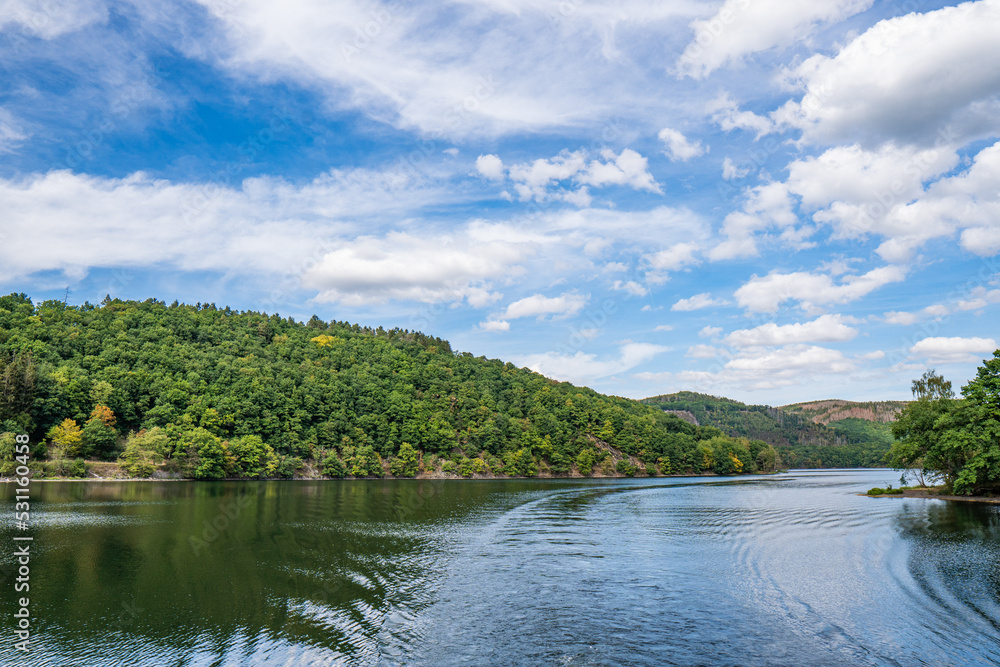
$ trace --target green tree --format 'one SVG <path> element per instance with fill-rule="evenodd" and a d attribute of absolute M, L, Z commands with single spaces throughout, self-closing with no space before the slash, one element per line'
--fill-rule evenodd
<path fill-rule="evenodd" d="M 82 453 L 86 456 L 98 456 L 102 458 L 112 458 L 118 443 L 118 436 L 114 426 L 116 422 L 115 416 L 107 406 L 99 405 L 94 408 L 89 419 L 85 424 L 82 431 Z"/>
<path fill-rule="evenodd" d="M 59 424 L 50 429 L 47 436 L 56 450 L 61 456 L 68 457 L 75 457 L 81 452 L 82 442 L 82 431 L 73 419 L 66 418 Z"/>
<path fill-rule="evenodd" d="M 589 476 L 592 474 L 593 466 L 596 460 L 596 454 L 592 448 L 583 448 L 576 457 L 576 463 L 579 473 L 584 476 Z"/>
<path fill-rule="evenodd" d="M 418 473 L 419 467 L 419 454 L 409 443 L 405 442 L 400 447 L 399 451 L 390 464 L 390 473 L 395 476 L 400 477 L 413 477 Z"/>
<path fill-rule="evenodd" d="M 322 466 L 324 476 L 340 478 L 344 477 L 347 473 L 344 463 L 338 456 L 336 451 L 330 451 L 327 456 L 323 459 Z"/>
<path fill-rule="evenodd" d="M 256 435 L 248 435 L 235 438 L 228 442 L 228 452 L 232 460 L 231 466 L 233 475 L 239 477 L 270 477 L 274 475 L 278 464 L 278 458 L 273 448 Z"/>

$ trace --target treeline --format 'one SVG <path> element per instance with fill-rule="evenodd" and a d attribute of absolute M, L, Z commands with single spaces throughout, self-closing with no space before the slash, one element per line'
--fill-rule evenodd
<path fill-rule="evenodd" d="M 0 463 L 9 468 L 14 433 L 31 433 L 37 460 L 47 459 L 45 472 L 84 475 L 87 459 L 117 460 L 135 477 L 161 470 L 193 478 L 250 477 L 289 477 L 304 473 L 357 477 L 437 472 L 470 475 L 741 473 L 773 470 L 781 464 L 776 451 L 763 441 L 730 437 L 714 426 L 696 427 L 651 406 L 554 381 L 511 364 L 453 351 L 446 340 L 402 329 L 371 328 L 314 317 L 305 323 L 274 315 L 199 304 L 106 300 L 100 305 L 67 306 L 61 301 L 32 302 L 24 293 L 0 297 Z"/>
<path fill-rule="evenodd" d="M 854 418 L 845 419 L 825 425 L 815 423 L 799 412 L 763 405 L 749 405 L 733 400 L 692 392 L 679 392 L 643 399 L 644 403 L 666 410 L 686 411 L 692 413 L 700 424 L 714 426 L 732 437 L 754 439 L 766 442 L 777 449 L 786 466 L 797 468 L 884 467 L 884 458 L 893 440 L 890 425 Z"/>
<path fill-rule="evenodd" d="M 931 370 L 911 384 L 915 400 L 904 409 L 892 427 L 896 440 L 887 459 L 894 468 L 911 470 L 922 486 L 928 483 L 943 483 L 946 492 L 967 495 L 992 495 L 1000 493 L 1000 349 L 977 369 L 977 376 L 961 389 L 962 398 L 956 398 L 950 382 Z"/>

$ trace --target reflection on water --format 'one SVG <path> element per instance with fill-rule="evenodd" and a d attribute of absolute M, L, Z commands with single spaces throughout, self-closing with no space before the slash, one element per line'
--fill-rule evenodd
<path fill-rule="evenodd" d="M 854 494 L 885 483 L 886 471 L 832 471 L 747 479 L 284 482 L 208 483 L 35 483 L 32 488 L 35 525 L 30 595 L 37 637 L 26 660 L 5 643 L 0 646 L 0 663 L 31 665 L 622 664 L 947 665 L 1000 664 L 1000 506 L 913 499 L 869 499 Z M 5 551 L 1 614 L 14 613 L 10 550 Z M 2 489 L 9 517 L 13 488 Z M 11 545 L 11 529 L 6 524 L 1 539 Z"/>

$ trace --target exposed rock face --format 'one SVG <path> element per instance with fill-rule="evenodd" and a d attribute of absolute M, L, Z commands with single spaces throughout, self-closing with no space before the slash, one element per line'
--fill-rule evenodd
<path fill-rule="evenodd" d="M 906 401 L 889 401 L 860 403 L 841 400 L 828 400 L 809 403 L 805 403 L 783 406 L 782 410 L 798 413 L 815 423 L 826 424 L 848 418 L 858 418 L 874 422 L 886 423 L 895 421 L 899 413 L 906 405 Z"/>
<path fill-rule="evenodd" d="M 696 417 L 692 412 L 685 410 L 664 410 L 665 413 L 674 415 L 687 422 L 695 426 L 700 426 L 700 425 Z"/>

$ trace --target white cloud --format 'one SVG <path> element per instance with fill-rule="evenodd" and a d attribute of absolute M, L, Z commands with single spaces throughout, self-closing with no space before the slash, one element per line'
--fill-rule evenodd
<path fill-rule="evenodd" d="M 718 68 L 740 61 L 744 56 L 805 39 L 820 23 L 835 22 L 868 8 L 874 0 L 800 0 L 790 3 L 780 0 L 727 0 L 711 18 L 694 21 L 691 26 L 695 33 L 693 41 L 687 46 L 676 64 L 680 74 L 702 79 Z"/>
<path fill-rule="evenodd" d="M 864 353 L 856 355 L 856 358 L 864 360 L 876 360 L 884 358 L 886 356 L 884 351 L 877 350 L 868 353 Z"/>
<path fill-rule="evenodd" d="M 813 232 L 810 228 L 799 226 L 799 219 L 794 210 L 787 185 L 779 182 L 772 182 L 757 186 L 749 190 L 742 211 L 730 212 L 723 221 L 722 232 L 725 236 L 725 240 L 715 245 L 708 253 L 709 258 L 715 261 L 740 257 L 749 257 L 758 255 L 757 241 L 759 232 L 772 229 L 783 230 L 780 239 L 797 250 L 814 246 L 805 239 Z"/>
<path fill-rule="evenodd" d="M 909 312 L 895 311 L 885 312 L 883 317 L 886 323 L 906 326 L 911 325 L 920 320 L 919 315 Z"/>
<path fill-rule="evenodd" d="M 703 154 L 707 151 L 698 141 L 691 142 L 681 133 L 675 129 L 667 128 L 663 128 L 658 134 L 659 139 L 665 144 L 665 153 L 672 161 L 685 161 Z"/>
<path fill-rule="evenodd" d="M 600 359 L 597 355 L 577 351 L 572 354 L 549 352 L 521 357 L 518 363 L 546 376 L 561 381 L 585 384 L 597 379 L 605 378 L 624 372 L 650 360 L 671 348 L 654 344 L 626 341 L 620 346 L 617 357 Z"/>
<path fill-rule="evenodd" d="M 566 318 L 581 311 L 588 301 L 587 297 L 573 292 L 568 292 L 556 297 L 546 297 L 540 294 L 535 294 L 512 303 L 507 307 L 504 317 L 512 319 L 527 317 L 535 317 L 542 318 L 549 316 L 556 318 Z"/>
<path fill-rule="evenodd" d="M 412 300 L 425 302 L 460 301 L 469 297 L 482 305 L 482 281 L 507 275 L 511 268 L 526 257 L 524 250 L 513 245 L 500 243 L 476 244 L 465 239 L 446 236 L 423 238 L 399 232 L 392 232 L 383 237 L 362 237 L 339 243 L 303 275 L 302 286 L 318 290 L 317 300 L 323 302 L 337 302 L 349 305 L 363 305 L 391 300 Z"/>
<path fill-rule="evenodd" d="M 703 344 L 697 344 L 689 348 L 685 355 L 690 358 L 701 359 L 713 359 L 730 356 L 726 350 L 712 346 Z"/>
<path fill-rule="evenodd" d="M 856 362 L 845 357 L 840 351 L 822 347 L 797 344 L 771 349 L 764 352 L 757 350 L 746 351 L 729 359 L 725 364 L 713 370 L 688 370 L 673 374 L 671 379 L 676 386 L 717 395 L 732 395 L 733 391 L 756 392 L 812 383 L 836 376 L 848 375 L 857 369 Z M 722 357 L 730 355 L 723 352 Z"/>
<path fill-rule="evenodd" d="M 490 332 L 504 332 L 509 331 L 510 325 L 508 321 L 502 320 L 487 320 L 479 324 L 480 329 Z"/>
<path fill-rule="evenodd" d="M 539 250 L 539 233 L 525 240 L 478 222 L 443 233 L 427 229 L 419 236 L 403 232 L 356 237 L 357 228 L 376 229 L 442 196 L 436 187 L 400 172 L 330 171 L 300 186 L 269 178 L 248 179 L 236 187 L 154 180 L 139 172 L 123 179 L 92 177 L 60 171 L 13 181 L 0 179 L 0 206 L 4 211 L 0 262 L 5 268 L 3 280 L 25 279 L 39 272 L 60 271 L 75 282 L 92 267 L 119 268 L 155 266 L 165 270 L 214 271 L 253 277 L 277 288 L 277 279 L 289 278 L 295 285 L 281 284 L 280 289 L 316 289 L 319 300 L 366 305 L 392 299 L 467 301 L 480 308 L 500 297 L 488 289 L 487 280 L 517 275 L 519 262 Z"/>
<path fill-rule="evenodd" d="M 786 301 L 797 301 L 800 307 L 807 312 L 813 312 L 824 306 L 852 302 L 885 285 L 902 281 L 907 273 L 904 268 L 896 266 L 886 266 L 871 270 L 867 274 L 842 276 L 839 284 L 828 275 L 803 272 L 784 274 L 775 272 L 763 277 L 754 276 L 734 293 L 738 304 L 750 311 L 773 313 Z"/>
<path fill-rule="evenodd" d="M 734 331 L 725 337 L 726 344 L 736 347 L 775 346 L 798 343 L 850 341 L 858 334 L 857 330 L 844 324 L 842 315 L 826 314 L 810 322 L 781 325 L 767 323 L 754 328 Z"/>
<path fill-rule="evenodd" d="M 659 325 L 655 327 L 654 331 L 661 332 L 671 331 L 675 328 L 671 325 Z"/>
<path fill-rule="evenodd" d="M 502 161 L 498 156 L 491 154 L 479 156 L 476 161 L 476 168 L 479 174 L 491 180 L 495 180 L 500 181 L 504 179 L 504 166 Z"/>
<path fill-rule="evenodd" d="M 648 293 L 648 289 L 641 284 L 635 281 L 614 281 L 611 288 L 618 291 L 624 291 L 634 296 L 644 296 Z"/>
<path fill-rule="evenodd" d="M 8 26 L 17 25 L 19 30 L 25 34 L 51 40 L 68 33 L 76 31 L 95 23 L 107 21 L 108 15 L 107 7 L 102 3 L 88 0 L 49 0 L 42 2 L 35 0 L 6 0 L 0 7 L 0 29 L 9 29 Z"/>
<path fill-rule="evenodd" d="M 773 132 L 777 129 L 775 123 L 767 117 L 755 114 L 752 112 L 740 109 L 738 104 L 725 93 L 709 102 L 706 108 L 706 112 L 712 115 L 712 120 L 723 130 L 727 132 L 734 130 L 748 130 L 755 132 L 755 140 Z"/>
<path fill-rule="evenodd" d="M 688 298 L 678 300 L 671 308 L 672 311 L 690 311 L 717 306 L 727 305 L 726 301 L 713 299 L 710 293 L 701 293 Z"/>
<path fill-rule="evenodd" d="M 701 338 L 716 339 L 723 331 L 722 327 L 714 326 L 705 326 L 697 333 Z"/>
<path fill-rule="evenodd" d="M 930 364 L 961 363 L 972 363 L 981 361 L 984 356 L 989 355 L 998 348 L 996 341 L 990 338 L 934 337 L 929 337 L 918 342 L 910 348 L 910 352 L 913 356 L 923 358 Z"/>
<path fill-rule="evenodd" d="M 874 146 L 890 140 L 932 146 L 945 127 L 952 136 L 964 140 L 998 134 L 1000 119 L 997 91 L 1000 86 L 1000 61 L 995 56 L 997 28 L 1000 23 L 1000 0 L 979 0 L 924 13 L 912 13 L 881 21 L 843 47 L 835 56 L 814 55 L 788 74 L 789 81 L 805 90 L 800 103 L 791 102 L 775 116 L 790 125 L 803 129 L 803 139 L 815 143 L 849 143 L 858 141 Z"/>
<path fill-rule="evenodd" d="M 723 164 L 722 175 L 725 180 L 730 180 L 741 179 L 747 176 L 751 171 L 749 167 L 743 168 L 738 168 L 734 162 L 729 157 L 725 157 Z"/>
<path fill-rule="evenodd" d="M 317 90 L 333 107 L 358 109 L 376 119 L 431 136 L 486 135 L 597 123 L 620 113 L 643 114 L 651 106 L 647 67 L 634 65 L 651 60 L 644 46 L 699 11 L 694 2 L 617 4 L 613 7 L 575 3 L 567 16 L 554 3 L 492 2 L 414 5 L 341 0 L 334 11 L 314 0 L 290 0 L 279 5 L 263 0 L 220 3 L 215 0 L 200 0 L 211 15 L 210 27 L 222 33 L 209 44 L 181 44 L 193 53 L 240 76 L 252 76 L 265 81 L 286 80 Z"/>
<path fill-rule="evenodd" d="M 654 270 L 676 271 L 686 266 L 697 264 L 698 260 L 694 255 L 700 250 L 699 243 L 681 242 L 673 245 L 661 251 L 644 256 L 645 262 Z"/>
<path fill-rule="evenodd" d="M 847 372 L 854 369 L 854 364 L 843 356 L 839 351 L 816 346 L 790 345 L 780 349 L 753 356 L 746 356 L 734 359 L 726 364 L 726 368 L 734 370 L 779 373 L 797 372 L 807 370 L 816 374 Z"/>
<path fill-rule="evenodd" d="M 0 154 L 10 151 L 21 141 L 28 138 L 21 125 L 7 109 L 0 107 Z"/>
<path fill-rule="evenodd" d="M 625 186 L 638 190 L 662 193 L 661 189 L 648 170 L 648 160 L 635 151 L 625 148 L 618 155 L 607 149 L 600 151 L 601 159 L 589 159 L 588 151 L 582 150 L 571 152 L 565 150 L 551 158 L 537 159 L 529 163 L 512 164 L 507 170 L 507 175 L 520 201 L 531 201 L 562 200 L 582 207 L 590 204 L 592 199 L 588 187 Z M 492 156 L 485 156 L 482 166 L 477 159 L 477 169 L 485 176 L 502 178 L 503 171 L 501 159 Z"/>

